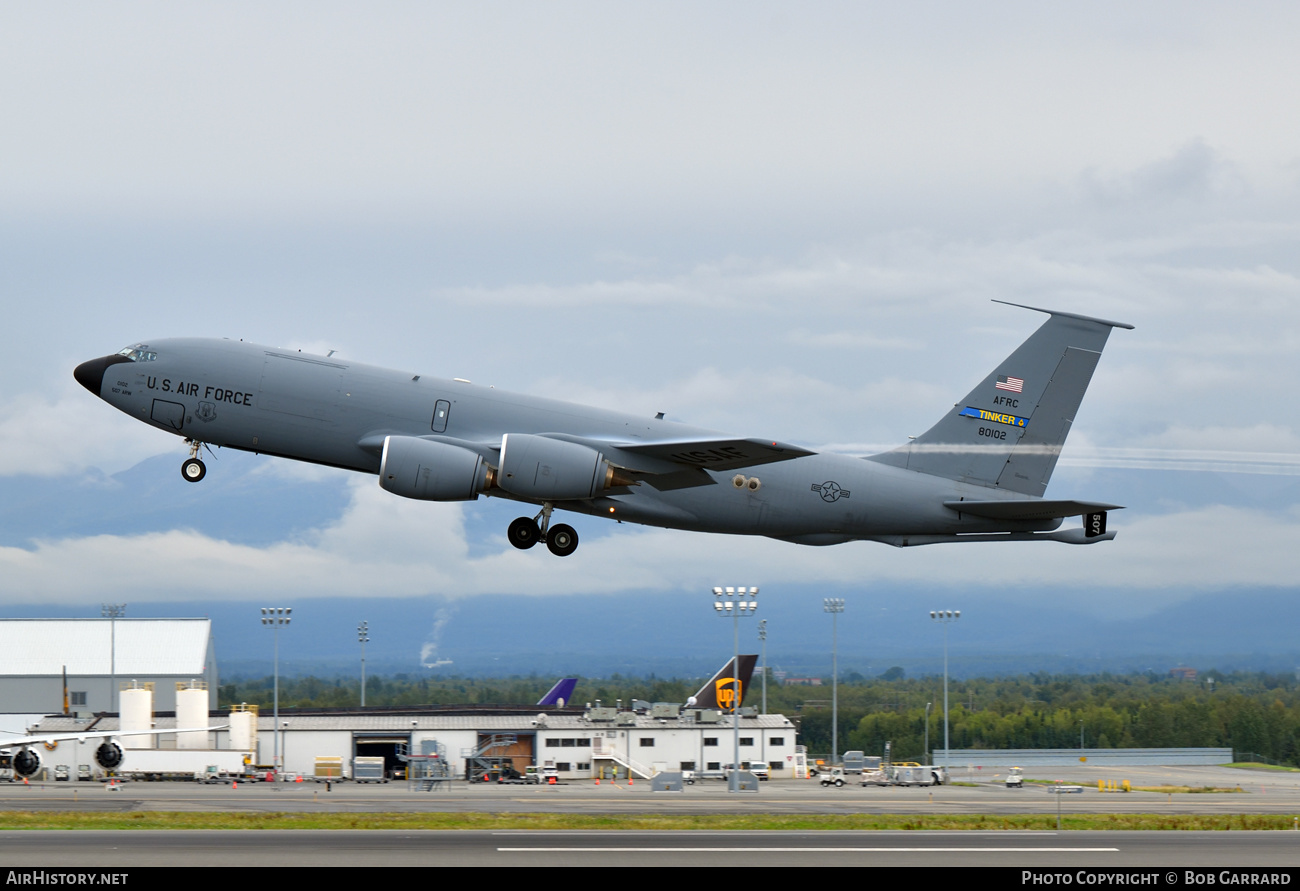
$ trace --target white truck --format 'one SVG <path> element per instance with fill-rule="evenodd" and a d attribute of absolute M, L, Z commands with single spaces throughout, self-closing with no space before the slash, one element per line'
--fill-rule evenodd
<path fill-rule="evenodd" d="M 820 785 L 824 787 L 833 785 L 837 787 L 844 787 L 846 775 L 844 769 L 840 767 L 833 767 L 828 770 L 824 770 L 819 773 L 818 778 Z"/>
<path fill-rule="evenodd" d="M 240 778 L 245 774 L 246 764 L 251 763 L 252 753 L 236 750 L 129 749 L 116 773 L 120 777 L 139 780 L 181 779 L 202 781 L 214 774 Z"/>

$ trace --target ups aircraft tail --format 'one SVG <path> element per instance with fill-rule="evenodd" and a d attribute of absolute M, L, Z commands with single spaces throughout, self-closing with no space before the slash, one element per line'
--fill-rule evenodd
<path fill-rule="evenodd" d="M 1042 497 L 1112 327 L 1131 329 L 1133 325 L 1015 304 L 1007 304 L 1050 314 L 1050 318 L 928 431 L 905 446 L 874 456 L 870 460 L 945 478 L 1036 497 Z"/>
<path fill-rule="evenodd" d="M 691 699 L 691 706 L 699 708 L 717 709 L 730 714 L 743 705 L 743 698 L 747 694 L 758 655 L 741 655 L 736 659 L 730 659 Z M 739 697 L 737 700 L 736 691 L 737 681 L 739 681 Z M 737 662 L 739 667 L 738 673 L 736 669 Z"/>

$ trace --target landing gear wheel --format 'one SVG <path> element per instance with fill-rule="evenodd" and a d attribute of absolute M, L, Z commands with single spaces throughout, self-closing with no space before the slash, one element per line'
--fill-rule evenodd
<path fill-rule="evenodd" d="M 578 546 L 578 537 L 576 531 L 571 527 L 565 524 L 558 524 L 549 528 L 546 540 L 547 546 L 553 555 L 564 557 L 572 554 Z"/>
<path fill-rule="evenodd" d="M 189 482 L 196 483 L 202 480 L 206 474 L 206 466 L 202 460 L 195 458 L 191 458 L 183 462 L 181 472 L 184 479 Z"/>
<path fill-rule="evenodd" d="M 512 522 L 508 528 L 508 538 L 511 544 L 522 551 L 533 547 L 541 538 L 539 527 L 532 518 L 520 517 Z"/>

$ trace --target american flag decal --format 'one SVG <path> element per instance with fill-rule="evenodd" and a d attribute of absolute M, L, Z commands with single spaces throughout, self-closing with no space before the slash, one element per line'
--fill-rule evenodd
<path fill-rule="evenodd" d="M 996 389 L 1019 393 L 1023 391 L 1024 382 L 1023 379 L 1009 376 L 999 375 L 995 385 Z"/>

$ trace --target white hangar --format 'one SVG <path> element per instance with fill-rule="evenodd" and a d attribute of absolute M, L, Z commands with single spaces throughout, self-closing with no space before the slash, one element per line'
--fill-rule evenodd
<path fill-rule="evenodd" d="M 210 708 L 216 709 L 218 678 L 210 619 L 179 619 L 76 618 L 70 619 L 0 619 L 0 712 L 53 714 L 64 712 L 64 678 L 66 674 L 69 712 L 77 714 L 118 711 L 118 691 L 132 683 L 154 685 L 156 711 L 174 711 L 176 686 L 203 681 L 209 691 Z"/>

